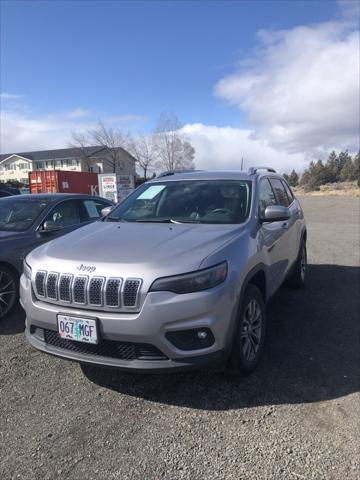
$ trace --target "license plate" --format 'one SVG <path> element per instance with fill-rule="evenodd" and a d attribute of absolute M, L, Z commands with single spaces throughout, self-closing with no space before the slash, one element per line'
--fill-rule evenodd
<path fill-rule="evenodd" d="M 58 327 L 58 332 L 61 338 L 82 342 L 97 344 L 98 340 L 96 320 L 92 319 L 88 319 L 63 315 L 57 315 Z"/>

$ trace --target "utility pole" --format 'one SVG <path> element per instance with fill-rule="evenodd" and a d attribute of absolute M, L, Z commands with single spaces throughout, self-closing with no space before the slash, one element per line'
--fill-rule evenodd
<path fill-rule="evenodd" d="M 241 159 L 241 171 L 243 171 L 243 156 Z"/>

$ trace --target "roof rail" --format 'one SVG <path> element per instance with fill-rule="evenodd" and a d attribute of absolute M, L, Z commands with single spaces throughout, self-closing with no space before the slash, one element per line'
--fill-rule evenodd
<path fill-rule="evenodd" d="M 276 170 L 272 168 L 268 167 L 260 166 L 258 167 L 250 167 L 248 170 L 248 174 L 250 175 L 254 175 L 259 170 L 265 170 L 269 172 L 276 173 Z"/>
<path fill-rule="evenodd" d="M 180 169 L 178 170 L 172 170 L 163 172 L 158 175 L 157 178 L 174 175 L 176 174 L 189 173 L 198 172 L 203 170 L 187 169 Z"/>

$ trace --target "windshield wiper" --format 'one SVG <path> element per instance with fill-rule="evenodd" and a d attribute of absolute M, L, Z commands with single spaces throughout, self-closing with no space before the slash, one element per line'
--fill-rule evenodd
<path fill-rule="evenodd" d="M 139 218 L 141 219 L 136 219 L 135 222 L 142 223 L 172 223 L 172 220 L 169 218 L 162 218 L 164 219 L 158 218 L 142 218 L 144 219 Z"/>
<path fill-rule="evenodd" d="M 170 218 L 162 218 L 164 219 L 156 218 L 143 218 L 145 219 L 140 219 L 134 220 L 137 222 L 142 223 L 140 222 L 149 223 L 171 223 L 175 224 L 192 223 L 201 223 L 197 220 L 177 220 Z"/>
<path fill-rule="evenodd" d="M 128 222 L 128 220 L 123 219 L 119 217 L 105 217 L 103 220 L 103 221 L 108 222 Z"/>

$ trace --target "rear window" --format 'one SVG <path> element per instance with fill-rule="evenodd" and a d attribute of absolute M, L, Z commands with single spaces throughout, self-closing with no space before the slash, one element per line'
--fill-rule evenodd
<path fill-rule="evenodd" d="M 294 198 L 293 194 L 290 188 L 286 182 L 287 181 L 282 180 L 282 182 L 286 191 L 288 197 L 291 204 L 293 202 Z"/>
<path fill-rule="evenodd" d="M 274 190 L 277 202 L 278 205 L 287 207 L 290 205 L 290 201 L 287 194 L 284 186 L 281 180 L 274 178 L 270 178 L 270 182 Z"/>

